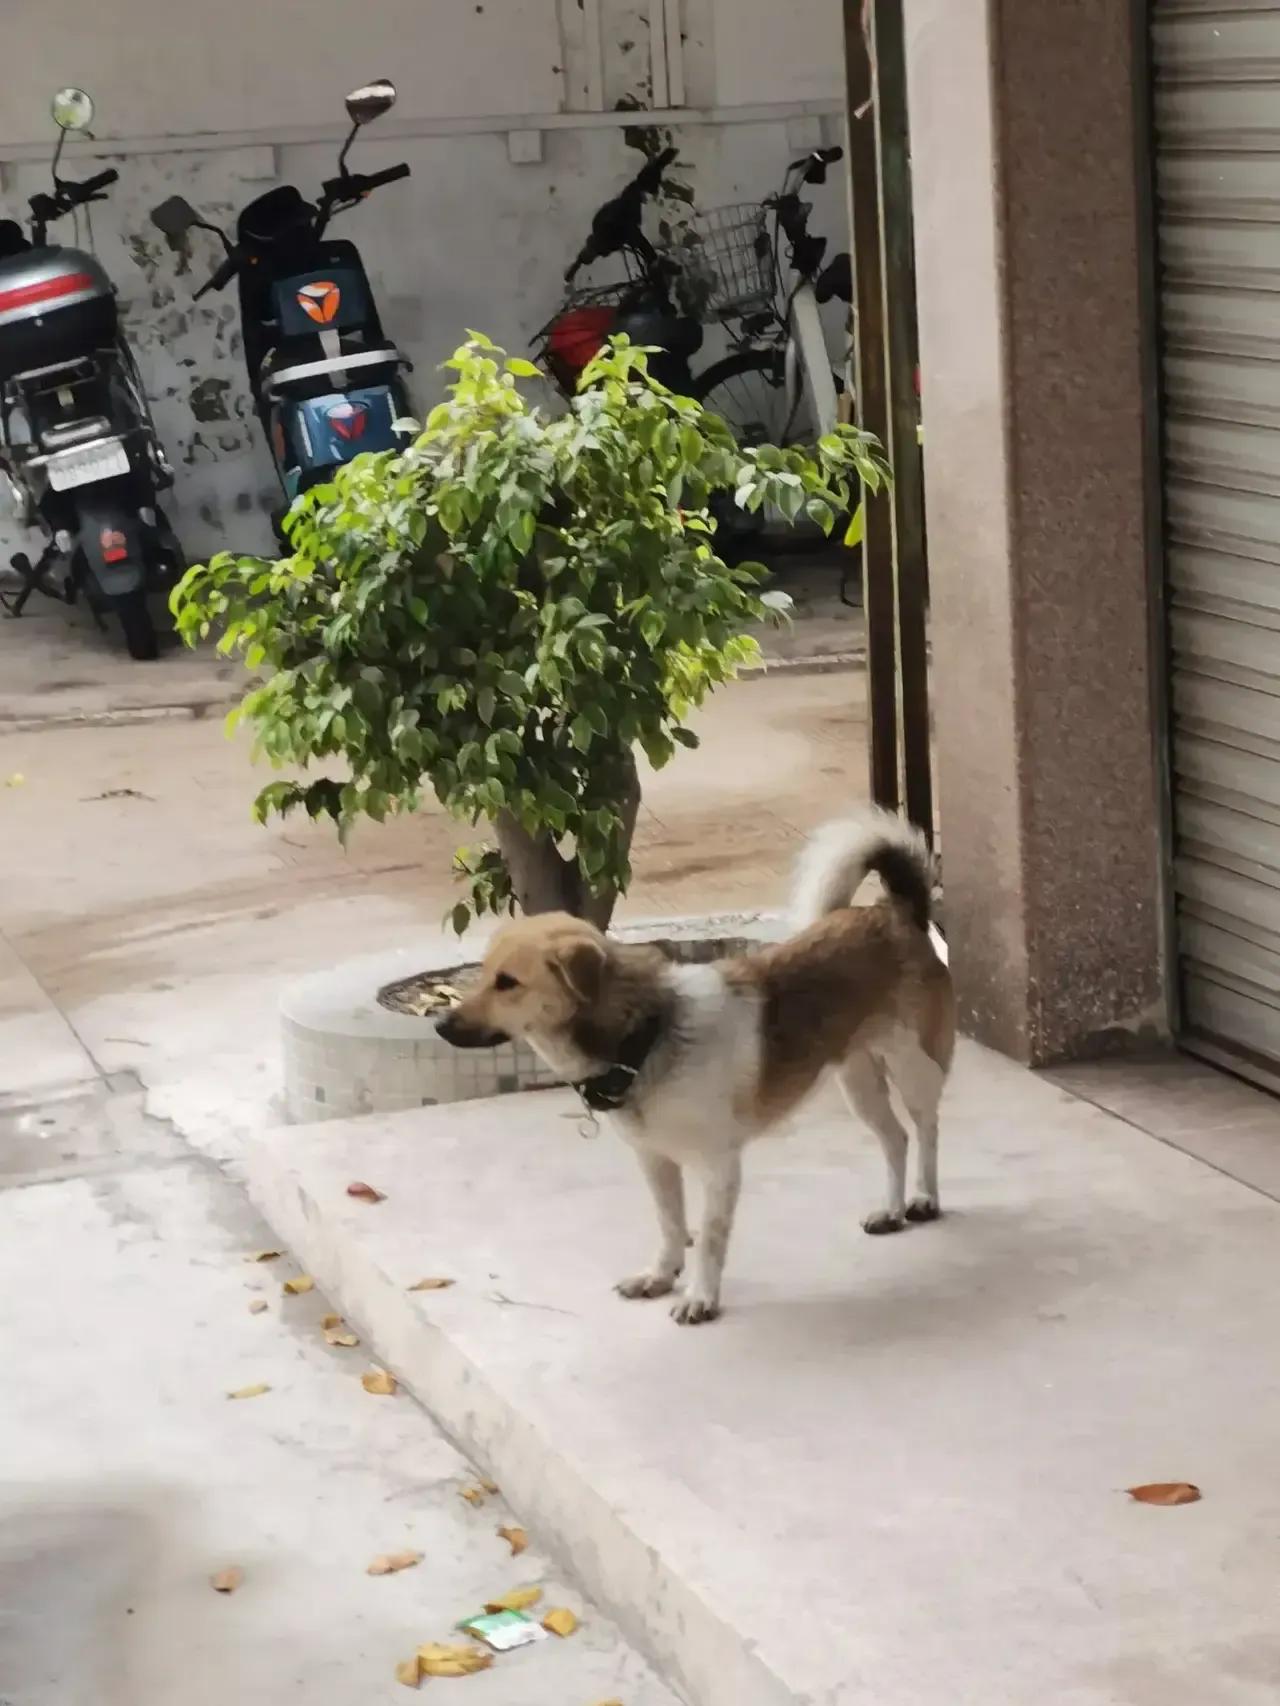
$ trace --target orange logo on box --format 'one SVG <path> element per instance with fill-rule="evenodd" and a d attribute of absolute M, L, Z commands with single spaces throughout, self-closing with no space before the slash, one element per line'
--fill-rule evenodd
<path fill-rule="evenodd" d="M 337 285 L 330 281 L 315 281 L 303 287 L 297 294 L 298 305 L 316 323 L 326 325 L 332 323 L 341 305 L 341 292 Z"/>

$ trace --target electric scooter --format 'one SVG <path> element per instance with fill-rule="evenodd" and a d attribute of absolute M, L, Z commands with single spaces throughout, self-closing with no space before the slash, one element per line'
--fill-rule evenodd
<path fill-rule="evenodd" d="M 186 564 L 180 546 L 157 503 L 157 493 L 172 484 L 134 356 L 120 328 L 114 286 L 93 254 L 49 241 L 49 228 L 58 218 L 102 199 L 119 174 L 110 168 L 78 184 L 58 177 L 66 135 L 89 128 L 94 104 L 83 90 L 68 87 L 55 96 L 51 112 L 61 131 L 53 162 L 53 190 L 30 197 L 30 238 L 15 220 L 0 221 L 0 464 L 23 526 L 41 530 L 46 541 L 35 562 L 23 551 L 9 560 L 21 583 L 15 595 L 0 594 L 9 616 L 19 617 L 34 591 L 70 604 L 83 592 L 98 622 L 106 611 L 118 616 L 131 657 L 152 660 L 159 649 L 147 592 L 177 580 Z"/>
<path fill-rule="evenodd" d="M 402 375 L 410 363 L 384 335 L 363 261 L 354 243 L 325 236 L 333 215 L 357 205 L 374 190 L 411 174 L 406 163 L 370 175 L 349 172 L 345 160 L 359 129 L 389 111 L 397 97 L 394 85 L 384 78 L 355 89 L 345 100 L 352 127 L 340 152 L 337 176 L 323 182 L 319 202 L 309 203 L 293 185 L 282 185 L 253 200 L 238 216 L 235 242 L 177 195 L 153 209 L 152 221 L 176 244 L 194 227 L 214 232 L 224 244 L 225 259 L 195 295 L 197 299 L 238 279 L 245 356 L 252 393 L 287 503 L 362 452 L 393 449 L 400 443 L 394 424 L 410 412 Z"/>

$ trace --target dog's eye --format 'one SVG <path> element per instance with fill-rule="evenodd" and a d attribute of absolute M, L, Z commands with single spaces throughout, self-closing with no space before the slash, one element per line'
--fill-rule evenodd
<path fill-rule="evenodd" d="M 503 992 L 512 990 L 518 987 L 518 980 L 507 973 L 500 973 L 495 977 L 493 986 L 496 991 Z"/>

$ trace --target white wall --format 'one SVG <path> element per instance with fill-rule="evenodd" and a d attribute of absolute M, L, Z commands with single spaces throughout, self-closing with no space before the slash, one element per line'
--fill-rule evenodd
<path fill-rule="evenodd" d="M 191 293 L 217 259 L 212 240 L 200 236 L 187 272 L 146 218 L 150 207 L 177 190 L 222 222 L 277 180 L 294 181 L 307 194 L 334 166 L 344 88 L 368 76 L 392 74 L 402 94 L 394 115 L 358 140 L 353 164 L 364 170 L 408 160 L 413 178 L 385 189 L 334 227 L 360 242 L 388 332 L 417 364 L 410 384 L 421 411 L 439 395 L 438 363 L 472 326 L 519 350 L 559 304 L 561 272 L 585 236 L 592 213 L 642 162 L 611 106 L 630 93 L 648 101 L 655 71 L 669 89 L 684 79 L 689 112 L 670 116 L 699 203 L 758 199 L 774 188 L 788 159 L 820 139 L 837 140 L 840 72 L 829 63 L 840 0 L 792 0 L 783 52 L 765 0 L 683 0 L 684 51 L 654 53 L 647 0 L 452 0 L 234 0 L 217 8 L 181 7 L 186 30 L 173 35 L 174 0 L 7 0 L 19 14 L 24 63 L 0 65 L 0 199 L 12 215 L 48 180 L 44 84 L 81 80 L 98 102 L 94 143 L 68 157 L 68 175 L 85 176 L 109 160 L 121 173 L 111 200 L 93 209 L 93 243 L 116 282 L 170 456 L 180 475 L 170 508 L 191 551 L 267 546 L 264 512 L 275 499 L 274 477 L 249 406 L 233 290 L 194 305 Z M 814 227 L 845 247 L 844 189 L 837 173 L 815 199 Z M 512 164 L 513 131 L 540 134 L 541 161 Z M 330 15 L 331 32 L 313 28 L 320 10 Z M 15 548 L 0 523 L 0 554 Z"/>

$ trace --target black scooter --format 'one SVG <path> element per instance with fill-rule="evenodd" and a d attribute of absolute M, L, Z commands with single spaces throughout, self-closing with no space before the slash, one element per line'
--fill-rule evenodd
<path fill-rule="evenodd" d="M 308 203 L 293 185 L 280 186 L 255 199 L 238 217 L 235 244 L 181 197 L 172 197 L 152 211 L 152 221 L 176 244 L 193 228 L 215 231 L 226 249 L 224 261 L 196 294 L 197 298 L 238 278 L 246 365 L 257 409 L 287 501 L 331 477 L 335 469 L 361 453 L 396 448 L 400 441 L 394 425 L 410 411 L 402 376 L 410 363 L 385 337 L 362 260 L 354 243 L 324 235 L 334 214 L 357 205 L 375 189 L 411 175 L 406 163 L 370 175 L 349 172 L 345 160 L 358 129 L 389 111 L 397 96 L 393 83 L 383 78 L 355 90 L 345 100 L 352 128 L 340 153 L 337 176 L 324 182 L 318 204 Z"/>
<path fill-rule="evenodd" d="M 84 205 L 100 200 L 119 175 L 111 168 L 77 184 L 58 177 L 65 136 L 90 124 L 94 105 L 84 90 L 68 88 L 55 95 L 52 111 L 61 132 L 53 163 L 53 192 L 30 197 L 30 239 L 15 220 L 0 221 L 0 472 L 6 477 L 22 523 L 43 532 L 47 540 L 35 563 L 22 551 L 9 560 L 21 583 L 15 595 L 0 597 L 10 616 L 20 616 L 34 591 L 73 604 L 82 590 L 96 618 L 113 611 L 121 623 L 129 653 L 138 660 L 157 656 L 157 636 L 146 598 L 150 589 L 176 580 L 184 566 L 183 552 L 155 500 L 174 478 L 162 452 L 135 360 L 120 328 L 114 286 L 93 254 L 49 242 L 49 225 Z"/>

